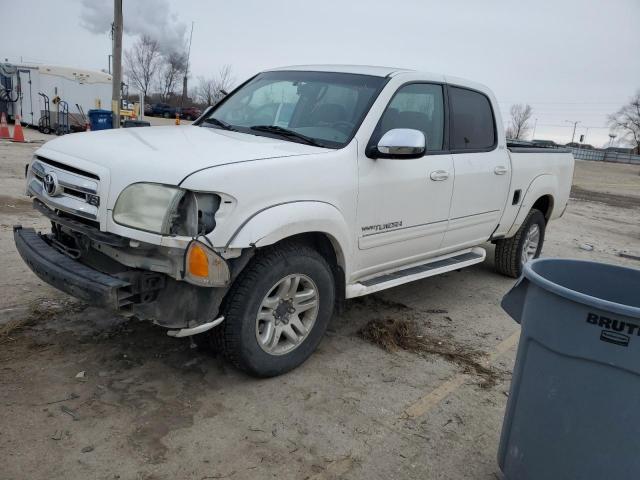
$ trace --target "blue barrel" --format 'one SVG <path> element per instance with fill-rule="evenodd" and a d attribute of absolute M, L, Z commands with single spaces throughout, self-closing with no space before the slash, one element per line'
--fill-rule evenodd
<path fill-rule="evenodd" d="M 508 403 L 501 436 L 498 461 L 506 480 L 578 479 L 583 480 L 626 480 L 640 477 L 640 270 L 586 261 L 545 258 L 527 263 L 520 279 L 503 299 L 502 306 L 522 327 Z"/>
<path fill-rule="evenodd" d="M 93 109 L 88 111 L 88 115 L 90 122 L 91 130 L 102 130 L 109 129 L 113 128 L 112 111 L 108 110 L 100 109 Z"/>

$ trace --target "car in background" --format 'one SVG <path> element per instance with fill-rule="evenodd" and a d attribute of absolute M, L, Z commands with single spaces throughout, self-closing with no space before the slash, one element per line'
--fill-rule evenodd
<path fill-rule="evenodd" d="M 202 112 L 198 107 L 184 107 L 180 109 L 179 108 L 180 113 L 180 117 L 187 120 L 194 120 L 201 116 Z"/>
<path fill-rule="evenodd" d="M 166 103 L 157 103 L 155 104 L 151 104 L 149 113 L 147 113 L 147 109 L 145 109 L 145 114 L 167 118 L 175 117 L 179 110 L 177 107 L 174 107 Z"/>
<path fill-rule="evenodd" d="M 157 104 L 152 104 L 145 107 L 145 115 L 150 116 L 154 116 L 168 118 L 174 118 L 178 113 L 181 118 L 188 120 L 194 120 L 200 116 L 203 112 L 197 107 L 175 107 L 165 103 L 155 103 Z"/>

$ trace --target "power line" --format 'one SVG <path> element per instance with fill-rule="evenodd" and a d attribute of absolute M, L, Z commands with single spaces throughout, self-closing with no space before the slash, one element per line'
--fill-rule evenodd
<path fill-rule="evenodd" d="M 554 123 L 538 123 L 537 125 L 540 127 L 548 127 L 569 128 L 573 128 L 573 126 L 571 125 L 561 125 Z M 591 128 L 596 128 L 604 130 L 609 130 L 609 127 L 593 127 L 589 125 L 583 125 L 580 127 L 584 128 L 593 129 Z M 504 123 L 508 123 L 512 120 L 508 119 L 503 119 Z"/>
<path fill-rule="evenodd" d="M 498 101 L 499 104 L 507 104 L 522 103 L 535 105 L 536 104 L 546 104 L 551 105 L 555 104 L 564 105 L 620 105 L 624 104 L 629 100 L 621 100 L 623 101 L 609 102 L 531 102 L 521 101 L 517 102 L 507 101 Z"/>

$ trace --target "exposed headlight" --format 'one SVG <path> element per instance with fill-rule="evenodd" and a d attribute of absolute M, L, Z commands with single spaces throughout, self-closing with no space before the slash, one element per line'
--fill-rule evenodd
<path fill-rule="evenodd" d="M 198 234 L 205 234 L 211 231 L 215 225 L 214 216 L 219 204 L 219 196 L 212 194 L 196 193 L 176 187 L 150 183 L 137 183 L 128 186 L 122 191 L 117 200 L 113 212 L 113 218 L 116 223 L 129 227 L 164 235 L 194 236 Z"/>

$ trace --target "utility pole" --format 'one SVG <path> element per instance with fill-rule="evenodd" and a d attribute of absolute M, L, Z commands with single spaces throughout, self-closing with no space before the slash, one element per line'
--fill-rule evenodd
<path fill-rule="evenodd" d="M 192 20 L 191 30 L 189 40 L 185 70 L 183 81 L 183 89 L 181 101 L 181 107 L 183 106 L 184 102 L 187 97 L 189 64 L 190 60 L 190 54 L 192 39 L 194 24 Z"/>
<path fill-rule="evenodd" d="M 536 139 L 535 138 L 535 133 L 537 125 L 537 123 L 538 119 L 536 117 L 534 120 L 534 125 L 532 135 L 532 140 Z"/>
<path fill-rule="evenodd" d="M 113 60 L 112 89 L 112 101 L 113 123 L 113 128 L 120 128 L 120 122 L 121 93 L 122 73 L 122 47 L 123 21 L 122 0 L 114 0 L 114 19 L 112 27 L 113 45 Z"/>
<path fill-rule="evenodd" d="M 581 123 L 581 121 L 573 121 L 565 120 L 566 123 L 573 123 L 573 131 L 572 136 L 571 143 L 574 143 L 576 128 L 578 123 Z"/>

